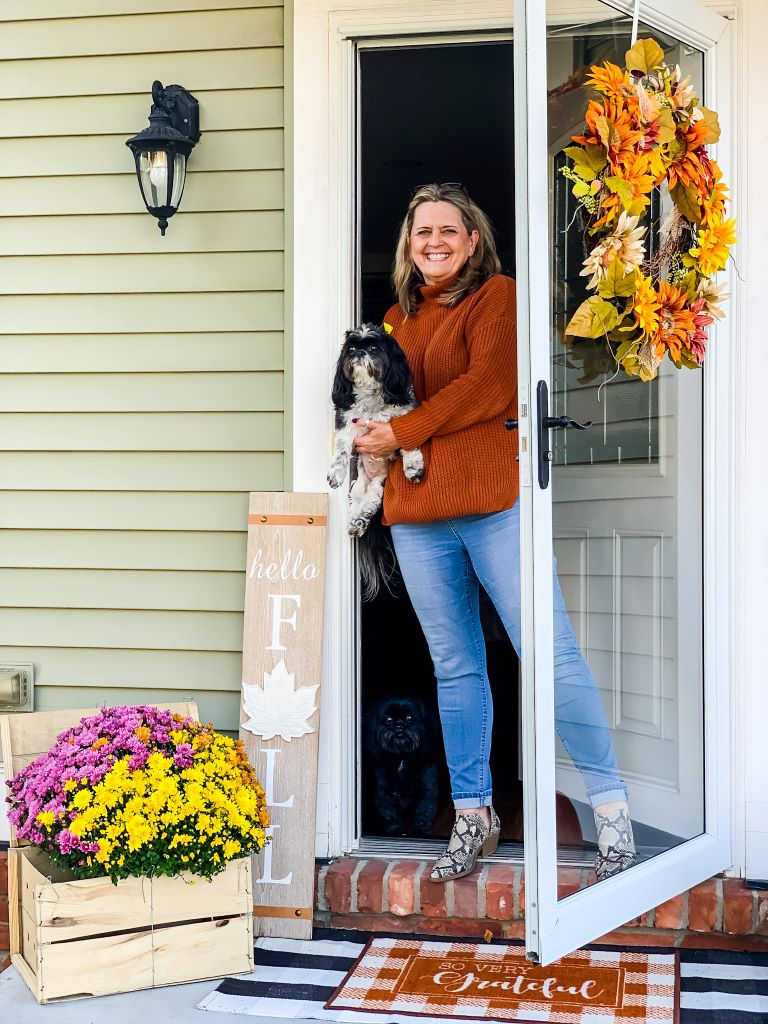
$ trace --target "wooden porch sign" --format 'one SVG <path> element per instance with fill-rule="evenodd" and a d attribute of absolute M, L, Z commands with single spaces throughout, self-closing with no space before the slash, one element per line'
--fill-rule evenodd
<path fill-rule="evenodd" d="M 249 501 L 240 735 L 265 792 L 271 819 L 270 842 L 254 860 L 254 935 L 311 938 L 313 904 L 317 763 L 323 619 L 327 496 L 322 494 L 252 492 Z"/>

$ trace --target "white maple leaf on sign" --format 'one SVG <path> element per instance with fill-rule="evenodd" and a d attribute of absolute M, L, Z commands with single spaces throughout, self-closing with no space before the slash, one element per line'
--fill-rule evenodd
<path fill-rule="evenodd" d="M 280 660 L 271 673 L 264 673 L 264 686 L 243 684 L 243 709 L 250 717 L 242 727 L 267 741 L 278 734 L 287 741 L 315 731 L 307 722 L 316 709 L 314 697 L 319 685 L 294 687 L 294 674 L 288 672 L 284 660 Z"/>

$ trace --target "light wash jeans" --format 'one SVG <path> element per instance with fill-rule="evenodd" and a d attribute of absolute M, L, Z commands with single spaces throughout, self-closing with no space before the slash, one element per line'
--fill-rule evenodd
<path fill-rule="evenodd" d="M 519 506 L 493 514 L 466 516 L 420 524 L 396 524 L 390 529 L 406 588 L 428 643 L 438 683 L 438 701 L 454 806 L 460 808 L 491 805 L 492 795 L 489 761 L 493 710 L 486 664 L 486 649 L 480 621 L 479 586 L 484 588 L 493 603 L 519 657 L 521 653 L 521 599 L 519 553 Z M 593 676 L 580 653 L 563 600 L 556 569 L 553 569 L 555 710 L 554 728 L 581 774 L 592 806 L 627 798 L 626 787 L 620 777 L 602 705 Z"/>

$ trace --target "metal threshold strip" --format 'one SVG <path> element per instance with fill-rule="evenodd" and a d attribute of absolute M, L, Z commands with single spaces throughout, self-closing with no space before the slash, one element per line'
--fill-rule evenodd
<path fill-rule="evenodd" d="M 363 859 L 374 858 L 389 860 L 404 859 L 436 859 L 445 849 L 445 840 L 399 837 L 395 838 L 366 836 L 361 838 L 360 845 L 347 856 Z M 596 846 L 577 847 L 561 846 L 558 849 L 558 866 L 564 868 L 592 868 L 594 864 Z M 495 853 L 486 858 L 478 858 L 478 863 L 501 863 L 524 866 L 523 843 L 500 843 Z M 649 859 L 662 852 L 662 848 L 643 846 L 637 849 L 638 862 Z"/>

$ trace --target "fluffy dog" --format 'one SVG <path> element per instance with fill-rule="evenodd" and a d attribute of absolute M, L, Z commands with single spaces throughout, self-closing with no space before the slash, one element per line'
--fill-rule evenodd
<path fill-rule="evenodd" d="M 364 421 L 385 422 L 416 407 L 407 359 L 396 341 L 383 327 L 366 324 L 347 333 L 337 365 L 331 397 L 336 411 L 336 430 L 334 454 L 327 480 L 333 488 L 338 488 L 345 479 L 348 466 L 354 454 L 354 438 L 365 432 Z M 398 455 L 394 453 L 384 459 L 361 454 L 356 457 L 355 478 L 350 491 L 349 534 L 362 537 L 382 502 L 384 483 L 391 463 Z M 423 456 L 419 449 L 402 453 L 405 476 L 416 483 L 422 478 L 424 470 Z"/>
<path fill-rule="evenodd" d="M 391 462 L 397 458 L 397 452 L 382 458 L 355 453 L 354 438 L 365 431 L 365 422 L 387 422 L 394 416 L 405 413 L 416 406 L 410 370 L 406 357 L 395 339 L 382 327 L 364 323 L 360 328 L 347 332 L 337 365 L 332 391 L 336 432 L 333 458 L 328 475 L 328 482 L 334 489 L 342 485 L 351 464 L 352 485 L 349 494 L 348 533 L 365 540 L 358 551 L 365 599 L 376 596 L 382 581 L 388 586 L 394 570 L 394 555 L 384 529 L 379 528 L 384 485 Z M 417 483 L 423 476 L 424 462 L 421 450 L 402 452 L 404 473 L 409 480 Z M 367 531 L 373 521 L 374 529 Z"/>
<path fill-rule="evenodd" d="M 422 702 L 405 697 L 389 697 L 376 701 L 363 718 L 363 736 L 368 789 L 385 835 L 431 834 L 438 803 L 437 758 L 439 754 L 435 716 Z"/>

